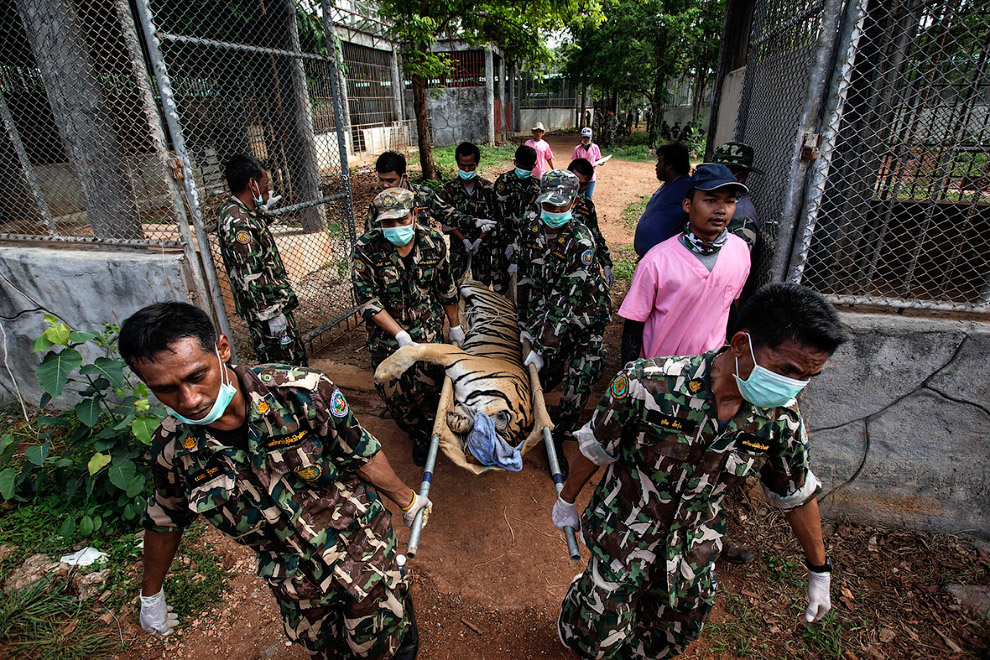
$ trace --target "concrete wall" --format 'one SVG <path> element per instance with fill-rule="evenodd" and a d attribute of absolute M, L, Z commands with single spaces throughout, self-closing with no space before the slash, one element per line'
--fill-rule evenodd
<path fill-rule="evenodd" d="M 576 113 L 575 108 L 550 108 L 546 109 L 519 109 L 520 120 L 515 132 L 520 135 L 530 135 L 532 126 L 541 121 L 548 131 L 562 130 L 574 127 Z"/>
<path fill-rule="evenodd" d="M 800 399 L 810 430 L 813 469 L 823 483 L 823 494 L 841 485 L 840 489 L 822 501 L 824 515 L 893 527 L 901 526 L 938 531 L 973 533 L 990 539 L 990 375 L 985 368 L 990 350 L 990 324 L 849 313 L 842 316 L 855 338 L 835 354 L 820 377 L 814 379 Z M 854 482 L 843 485 L 863 465 Z"/>
<path fill-rule="evenodd" d="M 715 135 L 714 145 L 717 146 L 735 140 L 735 128 L 743 89 L 746 67 L 742 67 L 727 74 L 723 82 Z"/>
<path fill-rule="evenodd" d="M 479 144 L 486 143 L 493 110 L 487 107 L 485 86 L 472 87 L 432 89 L 428 90 L 427 109 L 432 128 L 434 146 L 444 146 L 469 141 Z M 406 106 L 405 111 L 407 117 L 415 117 L 412 90 L 407 90 L 405 94 Z M 414 131 L 411 131 L 410 139 L 415 140 Z"/>
<path fill-rule="evenodd" d="M 76 330 L 101 330 L 104 322 L 120 322 L 142 307 L 153 302 L 169 300 L 190 301 L 204 306 L 206 301 L 196 301 L 188 266 L 181 252 L 160 253 L 0 246 L 0 322 L 6 335 L 6 368 L 0 369 L 0 401 L 14 401 L 14 388 L 7 370 L 13 373 L 22 396 L 30 403 L 37 404 L 43 392 L 33 374 L 40 358 L 32 352 L 34 340 L 46 328 L 39 306 L 59 317 Z M 98 354 L 83 355 L 90 360 Z"/>

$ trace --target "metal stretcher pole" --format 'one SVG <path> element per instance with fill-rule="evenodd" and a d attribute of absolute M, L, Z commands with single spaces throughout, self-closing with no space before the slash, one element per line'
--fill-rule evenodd
<path fill-rule="evenodd" d="M 419 493 L 420 497 L 427 498 L 430 490 L 439 444 L 439 434 L 433 433 Z M 418 547 L 423 524 L 424 509 L 421 509 L 417 514 L 412 525 L 406 553 L 409 558 L 415 558 Z"/>

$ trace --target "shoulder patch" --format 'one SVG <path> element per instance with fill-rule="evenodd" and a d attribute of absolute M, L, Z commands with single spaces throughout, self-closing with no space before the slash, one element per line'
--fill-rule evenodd
<path fill-rule="evenodd" d="M 344 396 L 339 389 L 335 389 L 331 397 L 330 406 L 332 415 L 339 418 L 345 417 L 349 411 L 348 405 Z"/>
<path fill-rule="evenodd" d="M 593 260 L 594 252 L 592 249 L 588 249 L 583 253 L 581 258 L 583 263 L 586 265 L 590 265 Z"/>
<path fill-rule="evenodd" d="M 295 474 L 305 481 L 313 481 L 320 478 L 323 472 L 322 466 L 316 465 L 311 465 L 299 469 L 295 471 Z"/>
<path fill-rule="evenodd" d="M 354 259 L 354 271 L 358 273 L 362 273 L 366 269 L 366 265 L 363 260 L 359 259 Z"/>
<path fill-rule="evenodd" d="M 613 380 L 610 387 L 610 392 L 613 398 L 617 400 L 625 399 L 629 392 L 629 381 L 627 375 L 624 373 L 619 373 Z"/>
<path fill-rule="evenodd" d="M 235 240 L 239 243 L 246 244 L 251 242 L 251 237 L 250 233 L 246 230 L 240 230 L 235 233 Z"/>

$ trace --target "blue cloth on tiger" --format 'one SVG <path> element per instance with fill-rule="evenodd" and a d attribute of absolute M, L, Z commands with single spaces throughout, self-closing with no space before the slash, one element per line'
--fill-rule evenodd
<path fill-rule="evenodd" d="M 513 447 L 500 436 L 491 418 L 483 412 L 475 412 L 474 425 L 467 439 L 467 448 L 476 459 L 484 465 L 495 466 L 511 471 L 520 471 L 522 467 L 522 451 L 523 443 L 518 446 Z"/>

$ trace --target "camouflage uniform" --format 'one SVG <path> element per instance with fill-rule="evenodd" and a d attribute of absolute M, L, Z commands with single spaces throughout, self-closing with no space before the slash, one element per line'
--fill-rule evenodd
<path fill-rule="evenodd" d="M 492 265 L 493 289 L 503 295 L 507 293 L 510 279 L 507 270 L 512 260 L 511 256 L 506 256 L 506 250 L 510 248 L 515 249 L 515 244 L 526 222 L 526 217 L 540 191 L 540 180 L 533 177 L 519 179 L 514 170 L 499 175 L 494 184 L 494 202 L 496 226 L 492 231 Z"/>
<path fill-rule="evenodd" d="M 162 533 L 186 528 L 199 513 L 224 534 L 257 552 L 257 574 L 267 582 L 280 607 L 287 636 L 318 658 L 391 658 L 410 625 L 406 616 L 406 585 L 395 563 L 396 543 L 388 513 L 373 487 L 355 473 L 381 450 L 378 441 L 359 425 L 341 392 L 321 373 L 303 368 L 261 366 L 252 369 L 233 367 L 248 405 L 245 444 L 222 439 L 207 426 L 187 425 L 167 416 L 157 431 L 151 444 L 154 493 L 149 499 L 143 521 L 144 528 Z"/>
<path fill-rule="evenodd" d="M 279 363 L 305 366 L 307 362 L 306 352 L 292 313 L 298 302 L 296 295 L 288 283 L 288 278 L 275 241 L 268 227 L 272 217 L 249 209 L 233 195 L 221 208 L 218 216 L 217 231 L 222 258 L 227 270 L 237 311 L 247 322 L 252 343 L 260 363 Z M 287 323 L 287 329 L 281 337 L 272 337 L 267 322 L 283 313 Z"/>
<path fill-rule="evenodd" d="M 470 182 L 474 185 L 473 192 L 469 194 L 460 178 L 456 176 L 445 184 L 441 193 L 442 199 L 468 217 L 471 221 L 454 226 L 443 224 L 444 234 L 450 234 L 453 229 L 458 229 L 469 240 L 473 241 L 482 236 L 474 220 L 478 218 L 494 219 L 493 200 L 493 183 L 476 175 Z M 489 286 L 492 282 L 493 258 L 495 254 L 496 238 L 490 230 L 471 260 L 473 278 Z M 467 269 L 468 255 L 461 241 L 453 237 L 450 240 L 450 261 L 454 281 L 461 281 Z"/>
<path fill-rule="evenodd" d="M 562 438 L 575 429 L 593 386 L 604 375 L 605 363 L 604 329 L 611 317 L 607 291 L 596 260 L 596 246 L 590 230 L 573 219 L 554 235 L 548 233 L 536 210 L 530 210 L 527 223 L 513 256 L 518 269 L 518 313 L 520 328 L 531 336 L 533 349 L 545 362 L 540 375 L 542 385 L 548 392 L 563 380 L 564 386 L 555 423 Z"/>
<path fill-rule="evenodd" d="M 602 268 L 607 267 L 612 268 L 613 264 L 608 247 L 599 227 L 596 208 L 593 200 L 579 195 L 573 209 L 573 215 L 579 222 L 589 229 L 595 242 L 596 248 L 596 256 L 598 263 Z"/>
<path fill-rule="evenodd" d="M 416 219 L 418 224 L 428 228 L 433 228 L 432 220 L 439 223 L 441 227 L 451 227 L 474 226 L 474 218 L 466 216 L 445 201 L 429 186 L 421 184 L 410 184 L 409 189 L 415 194 Z M 376 222 L 378 213 L 373 202 L 369 205 L 368 214 L 365 220 L 364 233 L 377 226 Z"/>
<path fill-rule="evenodd" d="M 592 557 L 587 570 L 569 587 L 557 626 L 563 641 L 583 658 L 659 659 L 677 655 L 700 634 L 711 608 L 717 584 L 714 568 L 725 529 L 721 500 L 728 490 L 743 483 L 748 476 L 759 474 L 768 502 L 786 512 L 807 502 L 821 490 L 819 482 L 809 468 L 807 436 L 796 401 L 769 411 L 744 402 L 735 417 L 721 426 L 709 376 L 714 360 L 726 347 L 694 357 L 664 357 L 635 361 L 614 378 L 589 423 L 575 433 L 583 454 L 596 464 L 609 466 L 582 517 L 582 531 Z"/>
<path fill-rule="evenodd" d="M 352 257 L 352 279 L 359 312 L 366 322 L 373 369 L 398 348 L 396 339 L 373 322 L 372 317 L 384 310 L 418 343 L 442 343 L 445 314 L 443 306 L 458 303 L 458 293 L 451 274 L 444 239 L 438 232 L 417 224 L 410 264 L 406 264 L 394 245 L 388 242 L 380 229 L 372 229 L 357 240 Z M 440 366 L 418 363 L 398 380 L 382 385 L 376 383 L 376 389 L 396 422 L 412 439 L 414 448 L 428 443 L 432 432 L 432 420 L 437 407 L 444 374 Z"/>

